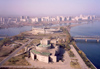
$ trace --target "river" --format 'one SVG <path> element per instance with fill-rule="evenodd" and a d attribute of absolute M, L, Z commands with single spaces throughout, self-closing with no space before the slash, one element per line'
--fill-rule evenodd
<path fill-rule="evenodd" d="M 98 43 L 95 41 L 88 41 L 88 42 L 77 40 L 76 43 L 79 48 L 83 51 L 93 64 L 99 69 L 100 69 L 100 42 Z M 71 28 L 70 32 L 71 36 L 100 36 L 100 21 L 96 21 L 96 22 L 91 23 L 78 26 L 74 27 Z"/>
<path fill-rule="evenodd" d="M 0 35 L 1 35 L 14 36 L 19 34 L 19 33 L 27 31 L 32 30 L 32 26 L 25 26 L 21 27 L 14 27 L 16 28 L 12 27 L 14 28 L 1 29 L 0 30 Z M 71 24 L 76 24 L 74 23 L 68 23 L 70 24 L 66 23 L 61 23 L 63 24 L 58 24 L 46 26 L 36 26 L 38 29 L 38 27 L 41 28 L 46 27 L 50 27 L 61 26 L 65 26 Z M 34 25 L 33 27 L 35 27 Z"/>
<path fill-rule="evenodd" d="M 28 31 L 32 29 L 32 26 L 22 26 L 24 27 L 20 27 L 10 28 L 4 29 L 0 29 L 0 35 L 4 35 L 11 36 L 17 35 L 22 32 Z"/>

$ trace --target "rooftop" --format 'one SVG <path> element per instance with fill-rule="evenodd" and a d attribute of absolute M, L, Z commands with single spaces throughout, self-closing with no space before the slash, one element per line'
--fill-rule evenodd
<path fill-rule="evenodd" d="M 32 50 L 30 51 L 36 54 L 44 55 L 45 56 L 49 56 L 51 54 L 48 52 L 41 52 L 34 50 Z"/>
<path fill-rule="evenodd" d="M 47 47 L 51 46 L 51 44 L 45 45 L 40 44 L 40 45 L 37 46 L 40 47 Z"/>

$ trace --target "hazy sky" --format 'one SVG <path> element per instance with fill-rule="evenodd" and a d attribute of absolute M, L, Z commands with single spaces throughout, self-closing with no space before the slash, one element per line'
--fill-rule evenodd
<path fill-rule="evenodd" d="M 95 14 L 96 15 L 100 15 L 100 0 L 0 0 L 0 15 L 33 15 L 31 16 L 36 15 L 77 15 L 82 14 L 89 15 L 87 14 L 91 15 Z"/>

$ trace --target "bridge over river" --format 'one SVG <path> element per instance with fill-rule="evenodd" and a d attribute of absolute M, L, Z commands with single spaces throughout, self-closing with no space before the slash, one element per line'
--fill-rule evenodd
<path fill-rule="evenodd" d="M 74 36 L 76 37 L 71 37 L 75 40 L 79 40 L 77 39 L 81 40 L 85 40 L 87 43 L 87 40 L 96 40 L 98 43 L 100 39 L 100 36 Z"/>

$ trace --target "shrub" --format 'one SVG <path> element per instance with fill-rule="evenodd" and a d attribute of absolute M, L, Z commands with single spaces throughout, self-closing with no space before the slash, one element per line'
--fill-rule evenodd
<path fill-rule="evenodd" d="M 59 45 L 63 48 L 65 48 L 65 44 L 61 44 Z"/>
<path fill-rule="evenodd" d="M 25 38 L 24 35 L 17 35 L 19 36 L 15 36 L 11 37 L 14 39 L 12 40 L 23 40 Z"/>
<path fill-rule="evenodd" d="M 75 56 L 73 52 L 71 51 L 69 51 L 69 55 L 70 57 L 74 57 Z"/>
<path fill-rule="evenodd" d="M 70 64 L 74 66 L 79 64 L 77 63 L 79 62 L 75 62 L 71 61 Z"/>
<path fill-rule="evenodd" d="M 82 51 L 79 50 L 78 52 L 81 54 L 82 54 Z"/>
<path fill-rule="evenodd" d="M 10 44 L 11 42 L 10 38 L 4 38 L 4 39 L 0 41 L 0 48 L 4 45 L 8 43 Z"/>
<path fill-rule="evenodd" d="M 1 55 L 3 56 L 7 56 L 9 53 L 10 52 L 5 52 Z"/>
<path fill-rule="evenodd" d="M 15 59 L 13 56 L 10 60 L 7 60 L 13 64 L 15 64 L 18 60 L 19 59 Z"/>
<path fill-rule="evenodd" d="M 70 49 L 71 49 L 69 45 L 66 45 L 65 47 L 68 52 Z"/>

